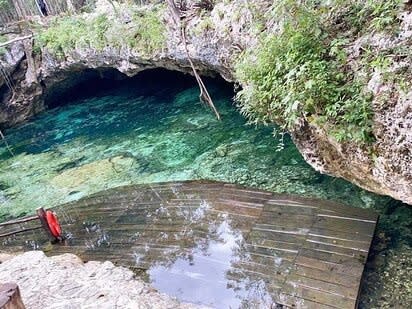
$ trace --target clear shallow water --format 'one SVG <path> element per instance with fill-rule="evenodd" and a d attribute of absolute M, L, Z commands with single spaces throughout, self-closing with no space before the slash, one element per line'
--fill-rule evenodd
<path fill-rule="evenodd" d="M 94 96 L 73 101 L 68 105 L 47 111 L 36 119 L 20 127 L 6 131 L 7 138 L 15 154 L 12 158 L 4 147 L 0 148 L 0 214 L 18 216 L 41 206 L 49 207 L 79 198 L 88 194 L 113 187 L 128 184 L 191 179 L 210 179 L 238 183 L 262 188 L 277 192 L 286 192 L 338 200 L 360 207 L 370 207 L 380 202 L 380 198 L 362 190 L 344 181 L 319 174 L 306 164 L 289 138 L 285 138 L 285 150 L 276 153 L 279 141 L 272 137 L 273 127 L 248 126 L 233 106 L 231 87 L 214 82 L 209 83 L 210 91 L 222 116 L 222 121 L 217 121 L 211 112 L 199 102 L 197 86 L 191 77 L 163 73 L 161 78 L 157 75 L 148 73 L 111 90 L 101 91 Z"/>
<path fill-rule="evenodd" d="M 100 91 L 89 97 L 72 100 L 71 104 L 55 108 L 44 113 L 29 123 L 4 132 L 16 156 L 11 157 L 4 146 L 0 145 L 0 217 L 19 216 L 33 211 L 37 207 L 48 207 L 75 200 L 95 192 L 114 187 L 129 184 L 192 179 L 208 179 L 230 182 L 257 187 L 275 192 L 284 192 L 335 200 L 357 207 L 374 208 L 382 214 L 379 230 L 381 247 L 372 261 L 376 263 L 368 274 L 375 283 L 386 275 L 382 272 L 377 278 L 373 277 L 388 265 L 387 255 L 399 253 L 398 248 L 408 251 L 411 245 L 412 210 L 407 206 L 362 190 L 345 181 L 317 173 L 305 162 L 290 139 L 286 138 L 284 150 L 276 152 L 279 142 L 272 135 L 273 127 L 247 126 L 232 104 L 232 87 L 215 81 L 208 81 L 208 87 L 222 116 L 222 121 L 217 121 L 209 110 L 199 103 L 197 86 L 192 78 L 161 71 L 145 73 L 110 89 Z M 376 284 L 367 286 L 375 291 Z M 396 268 L 406 268 L 401 265 L 391 265 Z M 406 263 L 409 268 L 411 258 Z"/>

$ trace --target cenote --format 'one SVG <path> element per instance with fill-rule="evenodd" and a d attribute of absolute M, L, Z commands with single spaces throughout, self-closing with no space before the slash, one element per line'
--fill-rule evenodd
<path fill-rule="evenodd" d="M 390 199 L 367 192 L 343 180 L 323 175 L 313 170 L 304 160 L 289 137 L 285 134 L 282 140 L 273 136 L 274 126 L 252 126 L 239 114 L 233 102 L 233 86 L 219 79 L 206 79 L 208 89 L 223 120 L 218 121 L 209 109 L 199 102 L 199 92 L 195 80 L 190 76 L 163 70 L 144 71 L 133 78 L 117 80 L 83 79 L 82 84 L 63 92 L 51 95 L 48 101 L 49 109 L 24 125 L 6 130 L 7 142 L 12 147 L 13 157 L 2 143 L 0 149 L 0 215 L 3 220 L 32 213 L 38 206 L 47 208 L 74 201 L 91 194 L 120 186 L 170 181 L 207 180 L 226 182 L 253 187 L 279 193 L 289 193 L 301 196 L 316 197 L 344 203 L 354 207 L 375 209 L 381 216 L 375 248 L 366 276 L 361 303 L 366 305 L 377 300 L 383 279 L 389 256 L 410 247 L 412 243 L 409 230 L 411 223 L 406 219 L 412 217 L 410 208 Z M 225 230 L 224 244 L 234 244 L 240 236 L 235 233 L 222 220 L 215 230 Z M 212 254 L 226 254 L 220 243 L 211 244 Z M 202 303 L 208 305 L 216 295 L 206 295 Z M 166 287 L 156 286 L 161 290 L 179 295 L 179 289 L 172 291 Z M 164 271 L 161 265 L 146 276 Z M 191 263 L 183 258 L 178 263 Z M 201 262 L 192 267 L 202 268 Z M 224 305 L 233 304 L 229 299 Z"/>

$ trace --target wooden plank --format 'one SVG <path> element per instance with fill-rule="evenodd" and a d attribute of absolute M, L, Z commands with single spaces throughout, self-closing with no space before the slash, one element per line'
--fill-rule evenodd
<path fill-rule="evenodd" d="M 340 209 L 330 207 L 325 209 L 321 208 L 318 209 L 318 214 L 321 215 L 327 215 L 345 217 L 349 219 L 356 219 L 360 221 L 363 220 L 371 222 L 376 222 L 378 218 L 378 214 L 373 212 L 371 213 L 363 213 L 363 212 L 359 214 L 358 215 L 356 210 L 359 208 L 351 207 L 347 207 Z M 353 212 L 352 209 L 356 209 Z"/>
<path fill-rule="evenodd" d="M 285 255 L 286 257 L 269 256 L 250 251 L 248 255 L 249 260 L 252 262 L 263 265 L 267 265 L 269 267 L 274 267 L 279 269 L 282 271 L 288 271 L 296 267 L 294 263 L 294 256 L 289 255 Z M 289 259 L 288 256 L 293 257 Z"/>
<path fill-rule="evenodd" d="M 323 213 L 323 211 L 327 210 L 331 210 L 341 215 L 350 216 L 348 217 L 364 219 L 374 221 L 376 222 L 378 219 L 378 214 L 375 212 L 369 209 L 364 209 L 356 207 L 351 207 L 346 205 L 333 203 L 327 201 L 319 200 L 318 199 L 317 204 L 320 208 L 319 213 Z"/>
<path fill-rule="evenodd" d="M 275 223 L 276 224 L 266 223 L 261 223 L 261 221 L 259 221 L 254 225 L 253 230 L 260 231 L 265 231 L 272 232 L 289 234 L 294 235 L 306 235 L 309 233 L 311 229 L 309 225 L 310 222 L 304 222 L 302 223 L 306 223 L 299 226 L 295 225 L 290 227 L 289 228 L 287 223 L 286 226 L 282 226 Z"/>
<path fill-rule="evenodd" d="M 237 270 L 243 273 L 247 273 L 247 275 L 251 275 L 255 278 L 265 279 L 271 282 L 271 284 L 277 284 L 280 286 L 282 285 L 288 276 L 284 269 L 277 267 L 267 267 L 269 266 L 250 262 L 239 262 L 235 264 Z"/>
<path fill-rule="evenodd" d="M 317 214 L 317 208 L 313 207 L 292 206 L 288 205 L 281 204 L 271 205 L 265 204 L 264 211 L 266 213 L 269 215 L 274 215 L 272 216 L 281 215 L 298 215 L 313 216 L 313 215 Z"/>
<path fill-rule="evenodd" d="M 245 205 L 239 205 L 231 203 L 228 203 L 220 200 L 217 202 L 215 202 L 213 208 L 220 211 L 227 212 L 233 214 L 245 215 L 258 218 L 258 217 L 261 213 L 261 208 L 259 207 L 252 207 Z"/>
<path fill-rule="evenodd" d="M 307 234 L 309 238 L 310 237 L 319 237 L 333 239 L 337 240 L 352 241 L 350 240 L 362 242 L 370 244 L 370 243 L 372 239 L 369 235 L 361 234 L 355 231 L 341 231 L 333 230 L 322 228 L 316 225 L 314 225 Z"/>
<path fill-rule="evenodd" d="M 231 191 L 224 190 L 219 192 L 219 198 L 223 199 L 234 200 L 238 200 L 242 202 L 249 202 L 262 204 L 266 204 L 266 203 L 268 199 L 268 195 L 257 195 L 245 194 L 241 192 L 232 191 Z"/>
<path fill-rule="evenodd" d="M 280 259 L 280 261 L 284 260 L 289 261 L 294 261 L 297 255 L 296 251 L 289 250 L 285 250 L 270 248 L 265 248 L 254 246 L 246 246 L 247 250 L 251 253 L 256 254 L 263 256 Z"/>
<path fill-rule="evenodd" d="M 305 236 L 303 235 L 286 234 L 270 232 L 262 231 L 253 231 L 244 241 L 245 245 L 268 247 L 268 248 L 273 247 L 292 246 L 295 250 L 299 250 L 302 245 L 303 241 L 305 240 Z M 265 238 L 266 234 L 269 236 Z M 277 235 L 278 237 L 273 236 Z"/>
<path fill-rule="evenodd" d="M 336 255 L 340 255 L 354 259 L 364 264 L 366 263 L 367 254 L 363 251 L 355 250 L 349 248 L 345 248 L 331 245 L 316 243 L 305 241 L 305 242 L 301 248 L 321 252 L 331 253 Z"/>
<path fill-rule="evenodd" d="M 369 209 L 365 209 L 361 208 L 348 206 L 341 203 L 337 203 L 330 201 L 314 198 L 303 197 L 291 195 L 281 194 L 273 194 L 273 198 L 268 202 L 272 201 L 278 201 L 282 200 L 287 202 L 305 205 L 316 206 L 321 211 L 322 209 L 336 212 L 342 214 L 350 214 L 355 215 L 358 217 L 365 217 L 377 221 L 378 216 L 375 212 Z"/>
<path fill-rule="evenodd" d="M 262 241 L 269 240 L 284 243 L 302 243 L 306 238 L 305 234 L 302 234 L 298 232 L 293 231 L 284 231 L 262 230 L 252 229 L 252 230 L 246 239 L 247 242 L 258 243 Z"/>
<path fill-rule="evenodd" d="M 276 249 L 281 250 L 293 252 L 294 251 L 298 252 L 302 246 L 301 242 L 292 243 L 294 242 L 280 242 L 271 240 L 263 239 L 259 239 L 259 241 L 255 241 L 247 242 L 244 244 L 247 246 L 258 248 Z"/>
<path fill-rule="evenodd" d="M 364 267 L 364 263 L 363 259 L 359 259 L 359 260 L 353 257 L 352 255 L 342 254 L 314 249 L 302 248 L 299 252 L 300 255 L 304 257 L 313 258 L 317 259 L 321 261 L 326 261 L 331 263 L 349 265 L 357 266 L 361 271 Z"/>
<path fill-rule="evenodd" d="M 288 280 L 282 287 L 282 293 L 290 295 L 309 301 L 316 303 L 323 304 L 335 308 L 355 308 L 356 304 L 356 300 L 320 290 L 315 287 L 307 286 L 301 283 Z"/>
<path fill-rule="evenodd" d="M 77 203 L 69 203 L 57 208 L 67 218 L 62 229 L 73 234 L 67 246 L 55 246 L 49 254 L 73 252 L 88 260 L 111 260 L 119 265 L 140 269 L 150 269 L 153 265 L 170 264 L 177 260 L 190 256 L 211 265 L 219 264 L 228 266 L 226 278 L 240 282 L 246 280 L 263 281 L 274 302 L 289 307 L 314 308 L 355 308 L 362 274 L 376 225 L 377 215 L 367 210 L 354 208 L 327 201 L 286 195 L 279 195 L 260 190 L 215 182 L 203 181 L 188 181 L 184 182 L 142 185 L 113 189 L 86 198 Z M 233 235 L 237 235 L 232 258 L 229 259 L 207 254 L 211 245 L 227 249 Z M 13 236 L 8 248 L 18 248 L 27 238 L 27 233 Z M 99 229 L 87 231 L 83 222 L 94 223 Z M 44 236 L 34 235 L 31 239 L 41 243 Z M 99 245 L 104 234 L 108 239 Z M 219 231 L 218 226 L 228 226 Z"/>
<path fill-rule="evenodd" d="M 362 222 L 350 220 L 346 220 L 338 218 L 328 217 L 323 217 L 325 216 L 319 217 L 319 215 L 316 219 L 314 226 L 316 227 L 333 231 L 340 231 L 349 233 L 362 234 L 372 238 L 374 234 L 375 228 L 375 224 L 371 222 Z"/>
<path fill-rule="evenodd" d="M 322 244 L 327 244 L 333 246 L 341 247 L 364 252 L 366 253 L 369 251 L 370 243 L 371 242 L 363 241 L 349 240 L 345 239 L 335 238 L 333 236 L 329 237 L 317 236 L 314 235 L 309 232 L 306 239 L 307 242 L 310 242 Z"/>
<path fill-rule="evenodd" d="M 23 233 L 40 229 L 44 228 L 41 226 L 37 226 L 39 227 L 29 228 L 21 228 L 23 229 L 13 231 L 0 234 L 0 238 L 9 237 L 7 236 L 15 235 L 21 233 Z"/>
<path fill-rule="evenodd" d="M 306 299 L 292 295 L 286 293 L 282 291 L 282 288 L 275 285 L 270 285 L 268 289 L 273 297 L 277 306 L 282 306 L 288 308 L 311 309 L 331 309 L 336 307 L 327 305 L 322 303 L 316 302 Z"/>
<path fill-rule="evenodd" d="M 228 205 L 236 205 L 241 207 L 258 208 L 263 208 L 264 204 L 259 202 L 250 202 L 240 201 L 238 198 L 237 200 L 231 199 L 218 198 L 217 201 L 223 204 Z"/>
<path fill-rule="evenodd" d="M 337 298 L 347 298 L 352 300 L 356 300 L 357 296 L 357 290 L 345 288 L 341 285 L 336 284 L 331 282 L 327 282 L 323 280 L 320 280 L 299 275 L 294 272 L 287 277 L 287 280 L 294 285 L 298 285 L 303 287 L 324 293 L 331 294 L 339 297 Z"/>
<path fill-rule="evenodd" d="M 1 223 L 0 222 L 0 227 L 4 227 L 5 226 L 19 224 L 29 222 L 34 220 L 38 220 L 39 219 L 37 215 L 35 216 L 31 216 L 22 218 L 9 221 Z"/>
<path fill-rule="evenodd" d="M 349 274 L 342 273 L 338 273 L 331 271 L 320 270 L 318 269 L 302 265 L 295 265 L 294 270 L 295 274 L 305 277 L 315 279 L 321 281 L 332 283 L 352 290 L 357 290 L 360 282 L 358 278 Z"/>
<path fill-rule="evenodd" d="M 262 212 L 260 217 L 256 226 L 262 228 L 263 228 L 262 224 L 268 226 L 272 229 L 278 230 L 280 227 L 287 228 L 292 228 L 309 229 L 313 226 L 315 218 L 311 216 L 301 216 L 297 215 L 293 216 L 278 216 L 274 217 L 269 214 Z"/>
<path fill-rule="evenodd" d="M 304 266 L 314 268 L 329 273 L 344 274 L 353 276 L 359 279 L 362 275 L 363 271 L 363 266 L 360 262 L 352 264 L 350 260 L 345 260 L 349 263 L 338 263 L 327 260 L 322 260 L 315 254 L 308 254 L 307 256 L 299 255 L 297 256 L 295 261 L 296 265 Z"/>

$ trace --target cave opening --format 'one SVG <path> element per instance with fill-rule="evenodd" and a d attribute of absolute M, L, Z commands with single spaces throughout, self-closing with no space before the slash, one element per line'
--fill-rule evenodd
<path fill-rule="evenodd" d="M 197 84 L 195 78 L 189 74 L 161 68 L 149 69 L 144 70 L 131 77 L 113 68 L 98 68 L 94 69 L 86 69 L 74 72 L 62 78 L 57 82 L 46 81 L 43 83 L 44 91 L 44 103 L 48 110 L 74 102 L 79 102 L 84 99 L 95 96 L 101 96 L 121 88 L 128 88 L 140 91 L 142 95 L 151 95 L 162 90 L 166 84 L 169 92 L 177 93 L 183 89 L 193 87 Z M 233 93 L 233 84 L 229 83 L 219 76 L 205 77 L 206 85 L 211 84 L 219 87 L 227 93 Z"/>

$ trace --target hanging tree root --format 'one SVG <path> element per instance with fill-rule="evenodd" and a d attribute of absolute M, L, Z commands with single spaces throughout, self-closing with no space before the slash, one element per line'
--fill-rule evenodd
<path fill-rule="evenodd" d="M 4 142 L 7 149 L 12 156 L 14 156 L 14 154 L 6 139 L 1 130 L 0 131 L 0 136 L 1 138 Z"/>
<path fill-rule="evenodd" d="M 201 101 L 207 104 L 212 109 L 216 116 L 219 121 L 221 119 L 220 115 L 215 106 L 208 92 L 206 87 L 203 82 L 203 81 L 197 72 L 194 65 L 189 53 L 188 46 L 187 48 L 186 31 L 186 27 L 182 26 L 181 31 L 183 42 L 187 56 L 193 72 L 198 84 L 200 89 L 200 93 L 199 97 Z"/>
<path fill-rule="evenodd" d="M 202 79 L 198 73 L 191 58 L 187 45 L 186 28 L 186 23 L 181 20 L 185 19 L 180 15 L 180 11 L 178 10 L 174 0 L 167 0 L 168 5 L 171 12 L 176 25 L 180 27 L 181 32 L 180 33 L 182 41 L 184 45 L 185 51 L 191 67 L 194 75 L 199 86 L 200 92 L 199 97 L 201 101 L 209 106 L 215 114 L 217 119 L 220 120 L 221 118 L 219 113 L 216 108 Z"/>

